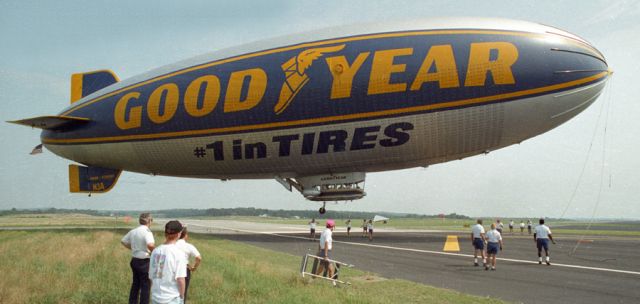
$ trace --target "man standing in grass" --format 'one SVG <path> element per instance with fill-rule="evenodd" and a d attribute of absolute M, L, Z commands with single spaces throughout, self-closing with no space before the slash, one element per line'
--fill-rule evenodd
<path fill-rule="evenodd" d="M 184 255 L 187 266 L 186 272 L 187 274 L 185 282 L 184 303 L 186 303 L 187 299 L 189 284 L 190 283 L 191 273 L 196 271 L 199 266 L 201 262 L 202 258 L 199 252 L 195 246 L 187 242 L 189 237 L 187 227 L 188 226 L 184 225 L 179 239 L 175 244 L 183 251 Z M 190 259 L 194 260 L 194 264 L 190 264 Z"/>
<path fill-rule="evenodd" d="M 149 278 L 152 282 L 151 291 L 152 299 L 152 303 L 156 304 L 180 304 L 184 303 L 184 299 L 186 283 L 185 280 L 187 274 L 186 270 L 187 264 L 184 258 L 184 253 L 176 244 L 177 241 L 183 228 L 179 221 L 174 220 L 168 222 L 165 226 L 165 243 L 154 249 L 151 255 L 151 261 L 149 271 Z"/>
<path fill-rule="evenodd" d="M 334 274 L 333 264 L 329 260 L 331 259 L 332 241 L 332 233 L 335 226 L 335 222 L 331 219 L 328 219 L 326 223 L 326 229 L 321 233 L 319 245 L 319 251 L 318 256 L 324 259 L 320 263 L 316 273 L 318 275 L 322 275 L 326 267 L 327 273 L 329 278 L 333 278 Z"/>
<path fill-rule="evenodd" d="M 153 235 L 150 229 L 150 226 L 153 220 L 150 213 L 142 213 L 139 217 L 140 226 L 130 231 L 122 238 L 121 243 L 127 248 L 131 250 L 132 258 L 130 262 L 130 266 L 133 274 L 133 278 L 129 298 L 129 304 L 149 304 L 150 282 L 148 277 L 150 252 L 155 248 L 155 244 Z"/>
<path fill-rule="evenodd" d="M 545 225 L 545 220 L 541 218 L 539 221 L 539 225 L 535 227 L 535 231 L 533 236 L 537 246 L 539 260 L 539 264 L 542 264 L 542 259 L 541 252 L 543 248 L 546 255 L 546 264 L 550 266 L 549 250 L 549 246 L 548 244 L 550 240 L 555 244 L 549 227 Z"/>

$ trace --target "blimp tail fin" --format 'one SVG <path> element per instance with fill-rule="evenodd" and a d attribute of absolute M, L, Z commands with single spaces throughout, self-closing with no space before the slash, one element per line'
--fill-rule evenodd
<path fill-rule="evenodd" d="M 70 102 L 73 103 L 90 94 L 120 81 L 115 73 L 110 70 L 98 70 L 89 72 L 72 74 L 71 79 L 71 95 Z"/>
<path fill-rule="evenodd" d="M 112 189 L 116 183 L 122 171 L 122 170 L 97 167 L 89 167 L 71 164 L 69 167 L 69 184 L 71 193 L 105 193 Z"/>
<path fill-rule="evenodd" d="M 41 117 L 36 117 L 12 121 L 7 122 L 17 124 L 48 130 L 68 130 L 85 124 L 91 121 L 89 118 L 76 117 L 70 116 L 39 116 Z"/>

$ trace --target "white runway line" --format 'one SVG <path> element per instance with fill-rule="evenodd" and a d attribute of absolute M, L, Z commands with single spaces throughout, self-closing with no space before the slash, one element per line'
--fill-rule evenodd
<path fill-rule="evenodd" d="M 470 258 L 474 255 L 467 254 L 453 253 L 427 250 L 408 248 L 379 245 L 362 243 L 358 243 L 342 241 L 334 241 L 335 243 L 339 243 L 357 246 L 363 246 L 375 248 L 379 248 L 403 251 L 442 255 Z M 627 274 L 636 275 L 640 275 L 640 272 L 604 268 L 584 266 L 567 264 L 553 263 L 553 267 L 562 267 L 579 269 Z M 193 226 L 200 226 L 206 228 L 212 228 L 224 230 L 228 230 L 247 233 L 271 235 L 286 238 L 309 240 L 309 238 L 305 237 L 286 235 L 279 234 L 276 232 L 254 231 L 232 228 L 217 226 L 213 227 L 196 224 Z M 537 261 L 522 260 L 505 258 L 497 258 L 497 260 L 504 261 L 527 264 L 538 264 Z"/>

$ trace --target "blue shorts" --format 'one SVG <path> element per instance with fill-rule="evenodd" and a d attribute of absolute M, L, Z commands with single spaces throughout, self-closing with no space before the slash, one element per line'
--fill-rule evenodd
<path fill-rule="evenodd" d="M 537 239 L 537 246 L 538 250 L 541 250 L 543 248 L 546 250 L 544 251 L 548 251 L 548 247 L 549 239 Z"/>
<path fill-rule="evenodd" d="M 499 250 L 499 243 L 495 243 L 489 242 L 487 248 L 487 253 L 490 254 L 497 254 Z"/>
<path fill-rule="evenodd" d="M 473 243 L 474 248 L 478 250 L 483 250 L 484 248 L 484 241 L 480 238 L 474 238 Z"/>

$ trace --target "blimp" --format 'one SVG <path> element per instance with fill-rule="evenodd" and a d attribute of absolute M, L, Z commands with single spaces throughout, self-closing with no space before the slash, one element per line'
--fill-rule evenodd
<path fill-rule="evenodd" d="M 364 184 L 367 173 L 432 165 L 473 156 L 516 144 L 557 127 L 589 107 L 600 95 L 612 73 L 603 54 L 585 39 L 554 27 L 526 21 L 485 18 L 442 18 L 336 27 L 267 40 L 217 51 L 156 69 L 122 81 L 109 69 L 71 75 L 70 105 L 56 115 L 36 117 L 11 122 L 42 129 L 40 141 L 48 150 L 75 163 L 69 165 L 69 189 L 75 193 L 103 193 L 113 188 L 122 171 L 168 176 L 213 179 L 274 179 L 290 191 L 297 190 L 306 199 L 319 202 L 356 200 L 366 196 Z"/>

